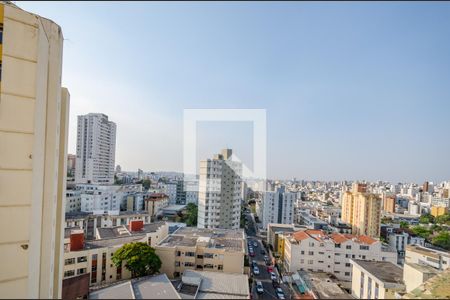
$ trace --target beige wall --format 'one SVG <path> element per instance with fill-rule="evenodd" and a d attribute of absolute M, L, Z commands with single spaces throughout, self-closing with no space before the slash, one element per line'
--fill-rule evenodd
<path fill-rule="evenodd" d="M 58 173 L 66 157 L 68 97 L 62 99 L 61 80 L 63 35 L 59 26 L 47 19 L 42 18 L 19 9 L 11 4 L 4 5 L 1 97 L 0 102 L 0 251 L 0 296 L 7 298 L 49 298 L 61 296 L 59 273 L 61 269 L 59 248 L 57 249 L 62 232 L 60 227 L 62 218 L 64 196 L 61 191 L 66 172 Z"/>
<path fill-rule="evenodd" d="M 170 247 L 156 246 L 156 252 L 159 256 L 162 262 L 161 272 L 166 273 L 169 278 L 173 278 L 175 277 L 174 273 L 177 272 L 181 274 L 185 269 L 197 269 L 196 266 L 200 265 L 204 266 L 210 264 L 214 266 L 213 268 L 205 268 L 202 270 L 209 271 L 243 274 L 244 272 L 244 252 L 234 251 L 227 251 L 224 249 L 216 249 L 199 246 L 190 247 L 182 246 Z M 206 253 L 214 254 L 213 258 L 205 258 L 201 259 L 197 258 L 197 255 L 203 255 Z M 195 256 L 191 257 L 184 254 L 187 252 L 194 252 Z M 193 266 L 183 266 L 186 262 L 195 264 Z M 180 256 L 176 256 L 177 251 L 180 251 Z M 218 269 L 220 264 L 223 268 L 222 270 Z M 175 265 L 179 262 L 179 266 Z"/>

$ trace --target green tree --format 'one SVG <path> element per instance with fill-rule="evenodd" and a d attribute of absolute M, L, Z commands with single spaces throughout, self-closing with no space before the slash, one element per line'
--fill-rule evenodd
<path fill-rule="evenodd" d="M 450 250 L 450 232 L 448 231 L 441 231 L 434 237 L 433 237 L 432 241 L 431 241 L 433 245 L 441 247 L 447 250 Z"/>
<path fill-rule="evenodd" d="M 422 215 L 419 219 L 419 221 L 421 224 L 425 224 L 434 223 L 435 219 L 431 214 L 426 214 Z"/>
<path fill-rule="evenodd" d="M 428 239 L 431 234 L 431 231 L 421 226 L 413 226 L 412 229 L 413 233 L 423 238 Z"/>
<path fill-rule="evenodd" d="M 435 218 L 435 222 L 438 224 L 443 224 L 450 225 L 450 214 L 449 213 L 442 215 L 438 216 Z"/>
<path fill-rule="evenodd" d="M 125 244 L 114 253 L 112 260 L 116 267 L 120 267 L 125 260 L 125 266 L 131 273 L 133 278 L 141 276 L 150 275 L 157 273 L 161 267 L 161 261 L 157 254 L 155 253 L 155 249 L 151 247 L 145 243 L 141 242 L 134 243 L 129 243 Z"/>
<path fill-rule="evenodd" d="M 142 183 L 143 187 L 147 190 L 150 188 L 151 182 L 149 179 L 146 179 L 142 181 Z"/>
<path fill-rule="evenodd" d="M 405 221 L 400 221 L 400 228 L 408 228 L 409 227 L 409 223 Z"/>
<path fill-rule="evenodd" d="M 181 221 L 186 223 L 189 226 L 195 226 L 197 225 L 198 213 L 198 206 L 193 203 L 189 203 L 186 207 L 185 211 L 182 216 Z"/>

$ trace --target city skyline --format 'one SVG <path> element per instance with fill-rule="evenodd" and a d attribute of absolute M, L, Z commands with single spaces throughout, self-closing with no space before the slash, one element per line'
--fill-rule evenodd
<path fill-rule="evenodd" d="M 447 85 L 450 67 L 449 51 L 450 5 L 443 3 L 225 3 L 186 4 L 138 3 L 126 6 L 115 3 L 61 3 L 57 4 L 24 2 L 18 6 L 54 20 L 64 28 L 65 38 L 63 84 L 71 87 L 72 100 L 69 132 L 69 153 L 75 153 L 76 135 L 76 116 L 91 113 L 104 113 L 117 123 L 117 162 L 126 170 L 182 171 L 182 114 L 184 108 L 262 108 L 267 110 L 268 146 L 268 177 L 326 180 L 382 180 L 420 183 L 426 180 L 437 182 L 448 180 L 449 161 L 445 159 L 450 140 L 445 138 L 450 124 L 448 116 L 450 91 Z M 223 147 L 233 148 L 245 160 L 250 149 L 246 142 L 250 137 L 248 124 L 229 126 L 223 123 L 221 141 L 216 130 L 200 129 L 204 140 L 215 142 L 198 151 L 201 159 Z M 234 131 L 240 131 L 239 137 L 233 137 Z M 116 23 L 117 19 L 124 20 L 119 27 Z"/>

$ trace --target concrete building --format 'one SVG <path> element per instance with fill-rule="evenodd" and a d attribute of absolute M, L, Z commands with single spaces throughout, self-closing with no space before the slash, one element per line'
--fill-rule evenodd
<path fill-rule="evenodd" d="M 65 228 L 78 228 L 83 229 L 85 239 L 90 240 L 95 239 L 96 237 L 97 228 L 110 228 L 122 225 L 128 225 L 132 221 L 143 221 L 145 225 L 151 223 L 151 219 L 147 211 L 136 211 L 132 212 L 122 211 L 97 211 L 95 212 L 69 212 L 65 214 Z"/>
<path fill-rule="evenodd" d="M 89 273 L 89 286 L 109 284 L 121 280 L 131 278 L 131 272 L 126 269 L 124 265 L 117 269 L 112 261 L 112 257 L 115 252 L 126 243 L 137 242 L 144 242 L 153 247 L 168 235 L 168 225 L 164 222 L 160 222 L 149 224 L 143 224 L 143 221 L 132 221 L 127 225 L 123 225 L 110 228 L 97 228 L 97 234 L 100 239 L 85 242 L 83 230 L 66 229 L 64 244 L 64 280 Z"/>
<path fill-rule="evenodd" d="M 65 213 L 72 212 L 80 212 L 81 210 L 81 191 L 79 190 L 66 190 Z"/>
<path fill-rule="evenodd" d="M 176 204 L 177 194 L 177 187 L 176 183 L 160 183 L 159 186 L 164 194 L 168 195 L 169 199 L 169 204 L 174 205 Z"/>
<path fill-rule="evenodd" d="M 439 270 L 427 265 L 411 263 L 405 263 L 403 271 L 403 279 L 406 289 L 407 294 L 418 287 L 423 283 L 441 272 Z"/>
<path fill-rule="evenodd" d="M 396 200 L 395 196 L 387 196 L 384 198 L 383 205 L 383 210 L 386 212 L 391 213 L 395 213 L 395 204 Z"/>
<path fill-rule="evenodd" d="M 64 215 L 67 163 L 67 133 L 69 118 L 69 94 L 67 89 L 61 87 L 63 40 L 62 29 L 52 21 L 21 9 L 9 1 L 1 1 L 0 6 L 0 19 L 2 39 L 0 41 L 0 73 L 1 77 L 0 102 L 0 251 L 0 293 L 2 298 L 61 298 L 61 292 L 63 219 Z"/>
<path fill-rule="evenodd" d="M 110 184 L 114 184 L 115 151 L 116 143 L 116 124 L 108 120 L 108 116 L 100 113 L 90 113 L 90 114 L 78 116 L 77 133 L 77 152 L 75 178 L 75 183 Z"/>
<path fill-rule="evenodd" d="M 387 241 L 390 247 L 397 250 L 398 258 L 397 263 L 402 265 L 404 262 L 406 250 L 406 245 L 419 245 L 423 246 L 425 242 L 425 239 L 417 236 L 413 236 L 409 234 L 409 233 L 402 229 L 394 229 L 389 233 L 387 235 Z"/>
<path fill-rule="evenodd" d="M 266 228 L 269 223 L 286 224 L 294 224 L 294 205 L 296 198 L 296 194 L 294 193 L 286 192 L 285 187 L 283 186 L 274 191 L 267 191 L 262 193 L 262 199 L 258 201 L 257 214 L 262 222 L 263 228 Z"/>
<path fill-rule="evenodd" d="M 244 274 L 245 238 L 244 230 L 239 229 L 235 230 L 215 229 L 204 229 L 189 227 L 181 227 L 155 246 L 156 252 L 162 262 L 162 266 L 160 272 L 165 273 L 171 278 L 177 278 L 186 270 L 202 270 L 207 271 L 240 274 Z"/>
<path fill-rule="evenodd" d="M 248 276 L 243 274 L 231 274 L 215 272 L 203 271 L 186 270 L 183 274 L 181 281 L 177 288 L 177 290 L 182 299 L 250 299 L 250 292 L 248 282 Z"/>
<path fill-rule="evenodd" d="M 160 193 L 155 193 L 154 194 L 150 194 L 150 195 L 145 197 L 144 201 L 145 201 L 145 209 L 151 217 L 154 217 L 159 214 L 161 210 L 169 205 L 169 199 L 167 195 Z"/>
<path fill-rule="evenodd" d="M 403 291 L 405 288 L 403 281 L 403 270 L 398 266 L 390 262 L 382 261 L 366 261 L 353 259 L 351 260 L 352 268 L 352 296 L 358 299 L 396 299 L 396 293 Z"/>
<path fill-rule="evenodd" d="M 204 160 L 200 162 L 199 197 L 198 214 L 198 228 L 213 228 L 236 229 L 240 227 L 240 220 L 241 200 L 240 196 L 241 184 L 242 163 L 231 160 L 232 149 L 224 149 L 221 154 L 215 155 L 213 159 Z"/>
<path fill-rule="evenodd" d="M 295 272 L 301 270 L 324 272 L 330 273 L 337 277 L 339 280 L 350 281 L 352 269 L 350 263 L 350 259 L 356 259 L 382 261 L 397 262 L 397 254 L 395 250 L 386 247 L 379 241 L 367 236 L 359 236 L 335 233 L 327 235 L 321 230 L 307 230 L 295 232 L 284 238 L 284 270 L 288 272 Z"/>
<path fill-rule="evenodd" d="M 421 246 L 417 245 L 407 245 L 406 248 L 405 259 L 405 263 L 413 263 L 417 264 L 428 265 L 439 270 L 444 270 L 448 268 L 450 264 L 450 253 L 446 251 L 442 251 Z"/>
<path fill-rule="evenodd" d="M 449 211 L 450 210 L 446 207 L 440 206 L 432 206 L 431 209 L 430 213 L 435 217 L 443 215 L 448 213 Z"/>
<path fill-rule="evenodd" d="M 96 290 L 90 293 L 88 299 L 181 299 L 181 298 L 172 283 L 165 274 L 160 274 L 158 275 L 141 277 L 114 284 L 104 288 Z"/>
<path fill-rule="evenodd" d="M 342 219 L 343 221 L 352 225 L 352 233 L 359 235 L 367 235 L 373 237 L 378 238 L 380 234 L 381 215 L 381 198 L 375 194 L 367 193 L 367 188 L 366 184 L 354 183 L 352 192 L 346 192 L 343 194 L 342 205 Z"/>
<path fill-rule="evenodd" d="M 68 154 L 67 165 L 67 176 L 70 177 L 74 177 L 75 175 L 76 159 L 76 155 L 70 154 Z"/>
<path fill-rule="evenodd" d="M 310 229 L 327 229 L 328 225 L 328 223 L 317 218 L 312 215 L 306 211 L 300 210 L 299 210 L 297 214 L 298 222 L 301 225 L 303 225 Z"/>

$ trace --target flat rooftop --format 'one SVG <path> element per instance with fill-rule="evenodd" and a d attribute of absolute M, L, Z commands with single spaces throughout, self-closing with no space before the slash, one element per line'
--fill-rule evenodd
<path fill-rule="evenodd" d="M 403 284 L 403 269 L 400 267 L 390 262 L 382 261 L 368 261 L 352 259 L 352 261 L 380 280 L 386 283 Z"/>
<path fill-rule="evenodd" d="M 313 272 L 299 271 L 298 273 L 307 285 L 309 289 L 313 291 L 320 299 L 353 299 L 353 297 L 341 288 L 338 283 L 332 280 L 329 274 L 322 272 Z"/>
<path fill-rule="evenodd" d="M 142 277 L 125 281 L 120 283 L 114 283 L 107 287 L 90 292 L 89 299 L 182 299 L 165 274 L 161 274 L 159 275 Z"/>
<path fill-rule="evenodd" d="M 242 229 L 231 230 L 221 229 L 201 229 L 194 227 L 181 227 L 173 233 L 160 242 L 159 246 L 167 247 L 184 246 L 193 247 L 197 245 L 197 243 L 204 244 L 206 248 L 224 249 L 230 251 L 242 251 L 244 246 L 244 233 Z"/>
<path fill-rule="evenodd" d="M 450 253 L 444 250 L 445 251 L 429 248 L 424 247 L 417 245 L 407 245 L 406 248 L 407 251 L 411 251 L 435 258 L 439 259 L 439 255 L 444 255 L 442 256 L 450 257 Z"/>
<path fill-rule="evenodd" d="M 248 299 L 250 294 L 248 283 L 248 276 L 243 274 L 232 274 L 217 272 L 185 270 L 183 274 L 183 278 L 187 277 L 200 279 L 200 285 L 196 299 Z"/>

